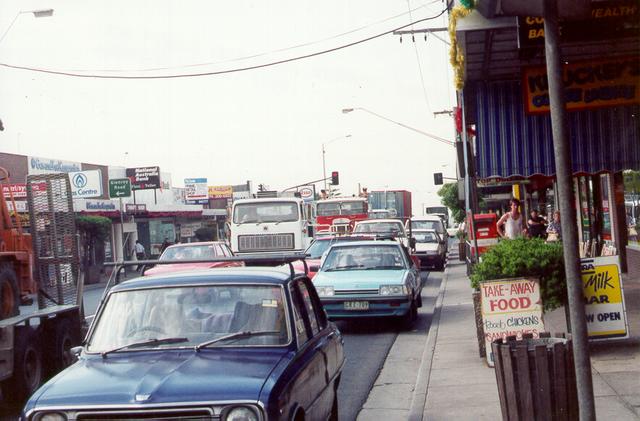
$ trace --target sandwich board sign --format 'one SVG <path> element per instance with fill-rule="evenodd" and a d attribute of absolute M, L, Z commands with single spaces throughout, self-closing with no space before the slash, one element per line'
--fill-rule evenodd
<path fill-rule="evenodd" d="M 601 339 L 624 338 L 629 337 L 621 276 L 618 256 L 601 256 L 603 257 L 585 258 L 581 259 L 581 274 L 585 303 L 585 313 L 587 320 L 588 339 Z"/>
<path fill-rule="evenodd" d="M 494 359 L 492 351 L 491 342 L 496 339 L 505 338 L 509 336 L 517 336 L 520 340 L 523 334 L 532 334 L 533 338 L 538 338 L 540 333 L 545 331 L 542 314 L 542 305 L 538 278 L 513 278 L 481 282 L 480 288 L 481 292 L 481 309 L 484 332 L 487 361 L 489 366 L 494 367 Z"/>

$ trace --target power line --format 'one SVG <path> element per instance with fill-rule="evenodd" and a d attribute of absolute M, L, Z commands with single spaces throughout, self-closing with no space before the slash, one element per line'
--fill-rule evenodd
<path fill-rule="evenodd" d="M 422 89 L 423 97 L 424 97 L 428 112 L 431 112 L 431 109 L 427 93 L 421 62 L 418 50 L 415 41 L 415 37 L 412 33 L 412 39 L 419 73 Z M 413 20 L 411 16 L 411 11 L 410 0 L 407 0 L 407 4 L 409 11 L 410 20 Z M 411 28 L 413 31 L 413 24 Z"/>
<path fill-rule="evenodd" d="M 285 59 L 255 65 L 217 71 L 179 74 L 157 75 L 140 75 L 136 76 L 132 75 L 115 75 L 93 74 L 85 74 L 73 72 L 60 71 L 49 69 L 0 63 L 2 67 L 20 70 L 71 77 L 84 78 L 109 79 L 125 79 L 129 80 L 142 79 L 170 79 L 194 77 L 210 76 L 234 73 L 265 68 L 302 60 L 334 52 L 370 41 L 392 33 L 395 31 L 423 22 L 436 19 L 448 11 L 448 7 L 437 14 L 433 16 L 421 19 L 384 32 L 345 44 L 316 52 Z"/>
<path fill-rule="evenodd" d="M 419 6 L 412 10 L 379 20 L 375 22 L 365 25 L 337 34 L 317 40 L 254 54 L 225 60 L 190 64 L 175 66 L 154 67 L 150 68 L 112 69 L 71 69 L 62 71 L 77 72 L 112 72 L 116 73 L 131 72 L 145 72 L 182 69 L 215 65 L 236 62 L 261 57 L 272 54 L 284 52 L 314 45 L 349 35 L 398 18 L 409 14 L 411 21 L 412 19 L 410 13 L 432 5 L 439 2 L 439 0 L 433 0 L 428 3 Z"/>

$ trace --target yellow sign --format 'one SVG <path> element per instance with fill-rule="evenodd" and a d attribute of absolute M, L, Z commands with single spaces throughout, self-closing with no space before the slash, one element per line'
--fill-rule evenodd
<path fill-rule="evenodd" d="M 633 104 L 640 104 L 640 57 L 634 56 L 583 62 L 576 62 L 563 66 L 563 75 L 567 110 L 575 110 Z M 523 82 L 526 111 L 532 114 L 549 112 L 550 108 L 549 104 L 548 81 L 545 67 L 536 67 L 534 68 L 526 68 L 523 73 Z"/>
<path fill-rule="evenodd" d="M 220 198 L 233 198 L 233 191 L 232 186 L 208 186 L 208 197 L 213 199 Z"/>
<path fill-rule="evenodd" d="M 583 285 L 588 334 L 590 339 L 618 338 L 628 336 L 622 284 L 618 262 L 618 256 L 601 257 L 581 259 L 581 273 Z"/>

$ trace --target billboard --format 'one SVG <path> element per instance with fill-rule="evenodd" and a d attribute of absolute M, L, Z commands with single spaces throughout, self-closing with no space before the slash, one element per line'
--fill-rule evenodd
<path fill-rule="evenodd" d="M 233 198 L 233 187 L 230 185 L 223 186 L 208 186 L 208 197 L 212 199 L 227 198 Z"/>
<path fill-rule="evenodd" d="M 132 190 L 156 189 L 161 187 L 160 170 L 158 166 L 152 167 L 126 168 L 126 177 L 131 180 L 131 186 Z"/>
<path fill-rule="evenodd" d="M 201 204 L 208 203 L 209 194 L 208 196 L 207 178 L 188 178 L 184 179 L 185 187 L 185 199 L 187 204 Z"/>
<path fill-rule="evenodd" d="M 69 172 L 68 175 L 70 181 L 72 197 L 75 199 L 82 198 L 90 198 L 102 196 L 103 192 L 101 170 L 90 170 L 88 171 Z"/>

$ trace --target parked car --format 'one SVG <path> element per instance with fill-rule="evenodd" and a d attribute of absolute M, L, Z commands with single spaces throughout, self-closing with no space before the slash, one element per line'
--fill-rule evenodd
<path fill-rule="evenodd" d="M 76 351 L 79 360 L 55 377 L 34 393 L 25 406 L 22 416 L 25 421 L 82 419 L 173 419 L 260 420 L 337 419 L 338 402 L 337 391 L 344 362 L 343 339 L 335 325 L 327 320 L 314 286 L 306 275 L 294 274 L 293 269 L 236 267 L 184 272 L 133 279 L 115 286 L 110 290 L 89 331 L 84 348 Z"/>
<path fill-rule="evenodd" d="M 435 215 L 427 215 L 420 217 L 414 217 L 409 221 L 407 223 L 407 231 L 409 228 L 409 223 L 412 231 L 419 230 L 431 229 L 436 231 L 445 241 L 445 250 L 448 251 L 448 245 L 449 235 L 442 220 L 439 216 Z"/>
<path fill-rule="evenodd" d="M 412 233 L 416 241 L 415 254 L 419 259 L 422 267 L 432 267 L 439 271 L 445 270 L 444 269 L 446 258 L 446 250 L 444 244 L 444 239 L 434 230 L 414 230 Z"/>
<path fill-rule="evenodd" d="M 418 269 L 403 246 L 395 241 L 381 241 L 370 240 L 351 243 L 341 243 L 332 245 L 325 255 L 321 268 L 314 278 L 314 283 L 326 312 L 330 319 L 346 319 L 358 317 L 399 317 L 408 325 L 412 324 L 417 315 L 417 308 L 422 305 L 421 294 L 422 285 Z"/>
<path fill-rule="evenodd" d="M 184 243 L 172 245 L 166 248 L 159 258 L 160 261 L 175 260 L 202 260 L 213 259 L 223 257 L 229 257 L 234 256 L 227 244 L 221 241 L 212 241 L 210 242 L 204 242 Z M 204 269 L 217 267 L 236 266 L 241 266 L 242 262 L 222 262 L 179 263 L 158 265 L 144 271 L 144 275 L 156 275 L 179 271 L 186 271 L 196 269 Z"/>

